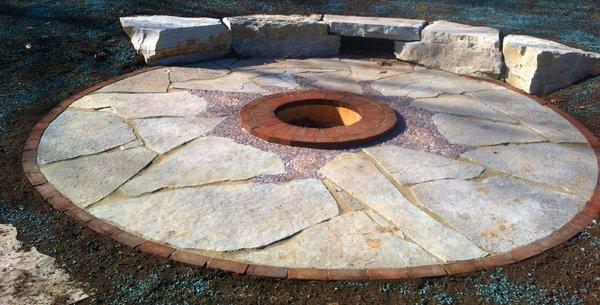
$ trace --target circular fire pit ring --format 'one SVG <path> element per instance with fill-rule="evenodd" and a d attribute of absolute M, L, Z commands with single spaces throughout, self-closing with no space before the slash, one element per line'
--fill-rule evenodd
<path fill-rule="evenodd" d="M 253 135 L 267 141 L 284 145 L 328 149 L 335 149 L 353 146 L 374 140 L 384 135 L 393 129 L 397 122 L 395 111 L 386 105 L 379 103 L 371 98 L 353 93 L 321 90 L 303 90 L 274 94 L 265 96 L 253 101 L 242 108 L 240 114 L 241 127 Z"/>

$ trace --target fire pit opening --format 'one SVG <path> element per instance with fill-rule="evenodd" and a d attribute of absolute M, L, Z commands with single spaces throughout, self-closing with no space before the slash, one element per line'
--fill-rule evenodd
<path fill-rule="evenodd" d="M 291 125 L 310 128 L 331 128 L 341 126 L 349 126 L 361 120 L 361 115 L 355 111 L 347 107 L 339 106 L 337 102 L 333 100 L 317 99 L 313 100 L 301 100 L 287 104 L 275 110 L 275 116 L 282 121 Z"/>

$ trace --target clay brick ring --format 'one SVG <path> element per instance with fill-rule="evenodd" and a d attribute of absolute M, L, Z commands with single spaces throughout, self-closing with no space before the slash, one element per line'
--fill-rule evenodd
<path fill-rule="evenodd" d="M 353 93 L 321 90 L 301 90 L 264 96 L 244 106 L 240 113 L 240 124 L 242 128 L 251 134 L 267 141 L 284 145 L 328 149 L 335 149 L 348 147 L 372 141 L 385 135 L 395 127 L 397 120 L 395 111 L 386 105 L 379 103 L 371 98 Z"/>

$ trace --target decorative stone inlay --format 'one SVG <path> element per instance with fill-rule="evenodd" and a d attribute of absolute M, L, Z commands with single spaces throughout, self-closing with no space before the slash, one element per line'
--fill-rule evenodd
<path fill-rule="evenodd" d="M 137 176 L 126 183 L 121 189 L 129 196 L 138 196 L 145 193 L 168 187 L 170 188 L 202 185 L 221 181 L 244 180 L 260 175 L 272 174 L 274 175 L 284 173 L 284 167 L 282 161 L 276 154 L 260 150 L 253 147 L 236 143 L 231 139 L 216 137 L 203 137 L 190 142 L 179 149 L 169 154 Z"/>
<path fill-rule="evenodd" d="M 166 93 L 170 83 L 168 72 L 169 74 L 169 68 L 162 68 L 149 71 L 132 76 L 103 87 L 95 92 L 106 93 L 112 92 L 131 93 Z"/>
<path fill-rule="evenodd" d="M 388 39 L 394 40 L 411 41 L 419 40 L 421 31 L 425 25 L 425 20 L 406 19 L 394 18 L 369 17 L 353 16 L 329 15 L 324 15 L 323 21 L 330 25 L 329 31 L 343 36 L 366 37 Z"/>
<path fill-rule="evenodd" d="M 462 117 L 443 113 L 438 113 L 433 116 L 433 121 L 440 132 L 447 138 L 450 143 L 472 146 L 481 146 L 508 143 L 516 143 L 539 142 L 546 141 L 535 132 L 524 126 L 493 121 L 482 119 Z"/>
<path fill-rule="evenodd" d="M 459 180 L 441 180 L 417 185 L 412 188 L 421 203 L 441 216 L 466 235 L 480 247 L 490 252 L 504 252 L 531 243 L 552 233 L 568 222 L 585 204 L 585 200 L 577 196 L 561 193 L 545 188 L 535 186 L 516 180 L 504 177 L 491 177 L 480 182 Z"/>
<path fill-rule="evenodd" d="M 163 154 L 180 145 L 207 133 L 220 123 L 222 122 L 224 118 L 209 118 L 187 117 L 179 118 L 157 118 L 139 119 L 134 121 L 134 125 L 139 132 L 147 147 L 161 154 Z"/>
<path fill-rule="evenodd" d="M 320 181 L 315 179 L 297 180 L 280 184 L 252 184 L 212 186 L 165 191 L 138 198 L 98 204 L 90 208 L 90 212 L 96 216 L 119 224 L 150 239 L 170 244 L 179 248 L 186 248 L 225 251 L 262 247 L 287 237 L 310 226 L 328 219 L 338 214 L 338 209 L 334 199 Z"/>
<path fill-rule="evenodd" d="M 125 93 L 102 93 L 87 95 L 73 103 L 70 107 L 89 109 L 100 109 L 110 107 L 117 114 L 125 119 L 167 116 L 192 116 L 200 114 L 206 110 L 207 103 L 203 98 L 195 95 L 187 91 L 177 91 L 179 92 L 161 93 L 147 93 L 143 94 Z"/>
<path fill-rule="evenodd" d="M 460 179 L 467 179 L 476 177 L 482 173 L 484 168 L 474 164 L 448 158 L 433 154 L 427 153 L 390 145 L 391 146 L 376 146 L 363 149 L 380 167 L 400 185 L 410 185 L 435 180 L 455 178 Z"/>
<path fill-rule="evenodd" d="M 528 97 L 514 92 L 510 90 L 486 90 L 470 93 L 473 96 L 489 105 L 496 110 L 507 114 L 514 119 L 519 121 L 543 135 L 546 138 L 553 142 L 587 143 L 587 141 L 579 131 L 574 127 L 564 118 L 557 113 L 540 104 Z"/>
<path fill-rule="evenodd" d="M 498 30 L 487 27 L 478 27 L 444 21 L 435 21 L 423 29 L 421 33 L 421 41 L 413 42 L 396 41 L 395 46 L 397 58 L 404 61 L 415 62 L 426 66 L 463 74 L 472 74 L 484 76 L 488 75 L 497 78 L 501 72 L 503 63 L 500 48 L 500 35 Z"/>
<path fill-rule="evenodd" d="M 546 94 L 568 86 L 587 77 L 600 74 L 600 54 L 574 48 L 555 42 L 530 36 L 516 35 L 509 35 L 503 38 L 503 53 L 507 71 L 506 82 L 529 93 L 538 94 Z"/>
<path fill-rule="evenodd" d="M 407 200 L 403 195 L 366 157 L 359 154 L 341 153 L 319 170 L 319 172 L 379 214 L 398 226 L 405 236 L 443 261 L 449 261 L 471 259 L 485 256 L 487 253 L 479 248 L 462 234 L 442 224 Z"/>
<path fill-rule="evenodd" d="M 475 117 L 497 121 L 515 123 L 516 121 L 509 116 L 500 112 L 494 111 L 491 107 L 475 98 L 466 95 L 450 94 L 443 94 L 434 98 L 422 98 L 411 101 L 410 105 L 416 107 L 426 109 L 435 112 L 440 112 L 465 116 Z"/>
<path fill-rule="evenodd" d="M 128 34 L 135 49 L 144 56 L 147 63 L 151 65 L 160 65 L 182 63 L 212 59 L 222 57 L 230 52 L 231 44 L 231 32 L 223 25 L 219 19 L 205 18 L 192 18 L 168 16 L 136 16 L 134 17 L 121 17 L 120 21 L 124 31 Z"/>
<path fill-rule="evenodd" d="M 156 154 L 148 149 L 141 147 L 127 149 L 119 149 L 94 155 L 85 156 L 74 159 L 56 162 L 41 166 L 40 169 L 47 179 L 57 190 L 68 198 L 75 204 L 81 207 L 85 207 L 100 200 L 114 191 L 122 184 L 133 176 L 153 160 Z"/>
<path fill-rule="evenodd" d="M 339 53 L 340 41 L 340 35 L 330 35 L 328 31 L 329 25 L 319 20 L 320 16 L 276 15 L 248 15 L 250 16 L 227 17 L 222 20 L 233 33 L 233 50 L 239 55 L 248 57 L 287 58 L 320 57 L 328 57 L 335 56 Z"/>
<path fill-rule="evenodd" d="M 567 190 L 574 192 L 587 199 L 591 197 L 598 180 L 598 169 L 597 160 L 593 150 L 588 145 L 577 144 L 533 143 L 531 144 L 514 144 L 479 148 L 465 153 L 462 156 L 476 162 L 519 177 L 541 183 L 559 186 Z"/>
<path fill-rule="evenodd" d="M 362 211 L 345 214 L 335 217 L 330 220 L 308 228 L 293 237 L 286 243 L 270 246 L 264 249 L 241 254 L 236 258 L 261 264 L 265 264 L 285 267 L 308 268 L 354 268 L 358 269 L 364 268 L 402 267 L 435 264 L 436 260 L 419 246 L 409 241 L 404 240 L 393 232 L 389 232 L 376 224 Z"/>
<path fill-rule="evenodd" d="M 44 132 L 39 144 L 37 162 L 43 164 L 101 152 L 121 145 L 136 139 L 132 129 L 114 114 L 102 112 L 66 111 L 61 114 L 52 122 Z"/>
<path fill-rule="evenodd" d="M 194 80 L 185 82 L 173 83 L 173 87 L 179 89 L 206 90 L 246 93 L 267 94 L 270 92 L 252 82 L 251 78 L 261 76 L 261 74 L 244 72 L 235 72 L 216 79 L 200 80 Z"/>

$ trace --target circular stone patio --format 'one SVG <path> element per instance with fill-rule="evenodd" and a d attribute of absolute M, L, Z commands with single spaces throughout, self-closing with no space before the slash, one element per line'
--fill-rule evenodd
<path fill-rule="evenodd" d="M 346 59 L 297 59 L 223 59 L 191 66 L 150 68 L 93 88 L 63 102 L 36 126 L 25 146 L 23 167 L 32 183 L 54 207 L 88 224 L 91 228 L 141 250 L 178 261 L 256 275 L 318 279 L 395 278 L 440 275 L 511 263 L 535 255 L 572 237 L 597 214 L 600 203 L 592 198 L 598 179 L 597 139 L 575 122 L 570 121 L 536 99 L 490 81 L 465 77 L 392 60 Z M 312 89 L 323 89 L 362 94 L 395 110 L 398 123 L 384 138 L 347 149 L 320 149 L 282 145 L 262 140 L 240 127 L 239 113 L 243 106 L 269 94 Z"/>

